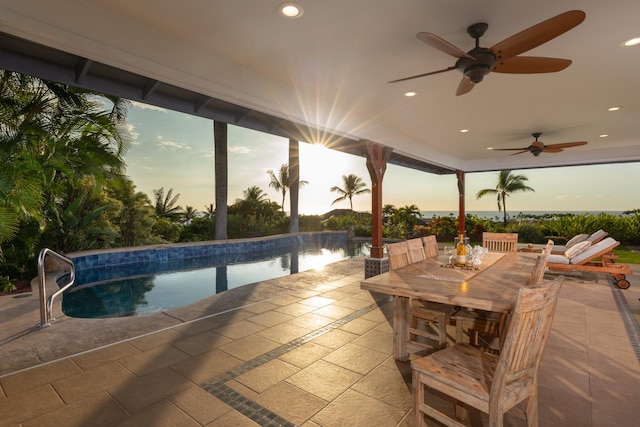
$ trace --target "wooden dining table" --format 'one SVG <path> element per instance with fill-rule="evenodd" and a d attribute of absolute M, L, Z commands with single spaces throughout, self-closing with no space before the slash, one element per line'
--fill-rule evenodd
<path fill-rule="evenodd" d="M 411 298 L 470 308 L 505 313 L 512 311 L 515 305 L 519 288 L 524 286 L 534 269 L 537 254 L 513 252 L 505 253 L 490 253 L 483 255 L 480 265 L 474 268 L 451 267 L 447 265 L 448 257 L 441 256 L 420 261 L 361 281 L 361 289 L 393 296 L 393 317 L 392 321 L 394 346 L 393 353 L 396 360 L 406 361 L 408 358 L 407 343 L 409 339 L 409 306 Z"/>

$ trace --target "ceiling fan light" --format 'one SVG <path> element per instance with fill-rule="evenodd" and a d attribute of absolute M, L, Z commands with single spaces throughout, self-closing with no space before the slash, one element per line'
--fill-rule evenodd
<path fill-rule="evenodd" d="M 487 75 L 490 71 L 489 65 L 481 64 L 475 64 L 470 66 L 465 69 L 464 74 L 470 81 L 476 84 L 482 81 L 485 75 Z"/>
<path fill-rule="evenodd" d="M 640 44 L 640 37 L 636 37 L 625 41 L 622 43 L 620 44 L 624 47 L 628 47 L 635 46 Z"/>

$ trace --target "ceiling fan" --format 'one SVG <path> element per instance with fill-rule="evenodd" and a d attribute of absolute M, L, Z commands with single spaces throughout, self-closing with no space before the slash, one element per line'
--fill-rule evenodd
<path fill-rule="evenodd" d="M 585 19 L 585 12 L 578 10 L 572 10 L 561 14 L 526 29 L 496 44 L 490 48 L 480 47 L 479 40 L 484 34 L 488 27 L 486 23 L 473 24 L 467 28 L 467 32 L 475 41 L 475 47 L 466 53 L 454 45 L 431 33 L 421 32 L 417 34 L 417 38 L 432 47 L 457 58 L 456 64 L 444 69 L 390 81 L 389 83 L 399 82 L 440 73 L 456 69 L 462 73 L 463 77 L 456 91 L 457 96 L 467 93 L 490 72 L 521 74 L 557 72 L 566 68 L 571 64 L 571 60 L 541 57 L 524 57 L 517 56 L 555 38 L 578 25 Z"/>
<path fill-rule="evenodd" d="M 531 134 L 535 139 L 528 147 L 516 148 L 505 148 L 501 149 L 497 148 L 491 148 L 495 151 L 519 151 L 510 155 L 520 154 L 526 152 L 530 152 L 537 157 L 543 152 L 550 153 L 555 153 L 562 152 L 565 148 L 569 148 L 579 146 L 586 145 L 587 141 L 581 141 L 546 145 L 537 139 L 541 136 L 541 132 L 533 133 Z"/>

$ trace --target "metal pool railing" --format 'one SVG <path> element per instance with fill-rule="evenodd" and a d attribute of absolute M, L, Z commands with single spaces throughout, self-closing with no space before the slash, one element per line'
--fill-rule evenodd
<path fill-rule="evenodd" d="M 38 273 L 40 297 L 40 326 L 41 328 L 50 326 L 51 321 L 55 320 L 52 316 L 52 305 L 54 299 L 68 288 L 74 284 L 76 275 L 74 262 L 63 255 L 61 255 L 50 249 L 45 248 L 40 251 L 38 258 Z M 65 263 L 71 267 L 69 281 L 66 285 L 59 289 L 47 298 L 46 292 L 45 267 L 45 260 L 48 255 L 52 256 Z"/>

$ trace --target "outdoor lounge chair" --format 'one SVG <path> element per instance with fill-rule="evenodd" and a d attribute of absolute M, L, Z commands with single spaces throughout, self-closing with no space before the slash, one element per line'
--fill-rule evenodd
<path fill-rule="evenodd" d="M 547 266 L 550 270 L 561 271 L 578 271 L 608 273 L 612 275 L 616 281 L 617 286 L 622 289 L 626 289 L 631 285 L 626 279 L 626 274 L 632 274 L 632 270 L 626 264 L 614 264 L 617 255 L 612 253 L 612 249 L 621 244 L 611 237 L 608 237 L 595 244 L 590 244 L 586 242 L 579 243 L 570 248 L 563 254 L 552 253 L 547 260 Z"/>
<path fill-rule="evenodd" d="M 579 234 L 570 239 L 564 246 L 560 245 L 556 245 L 553 249 L 552 253 L 561 254 L 571 247 L 578 243 L 585 241 L 590 242 L 592 245 L 599 242 L 609 235 L 608 233 L 601 229 L 589 235 L 590 234 Z"/>

